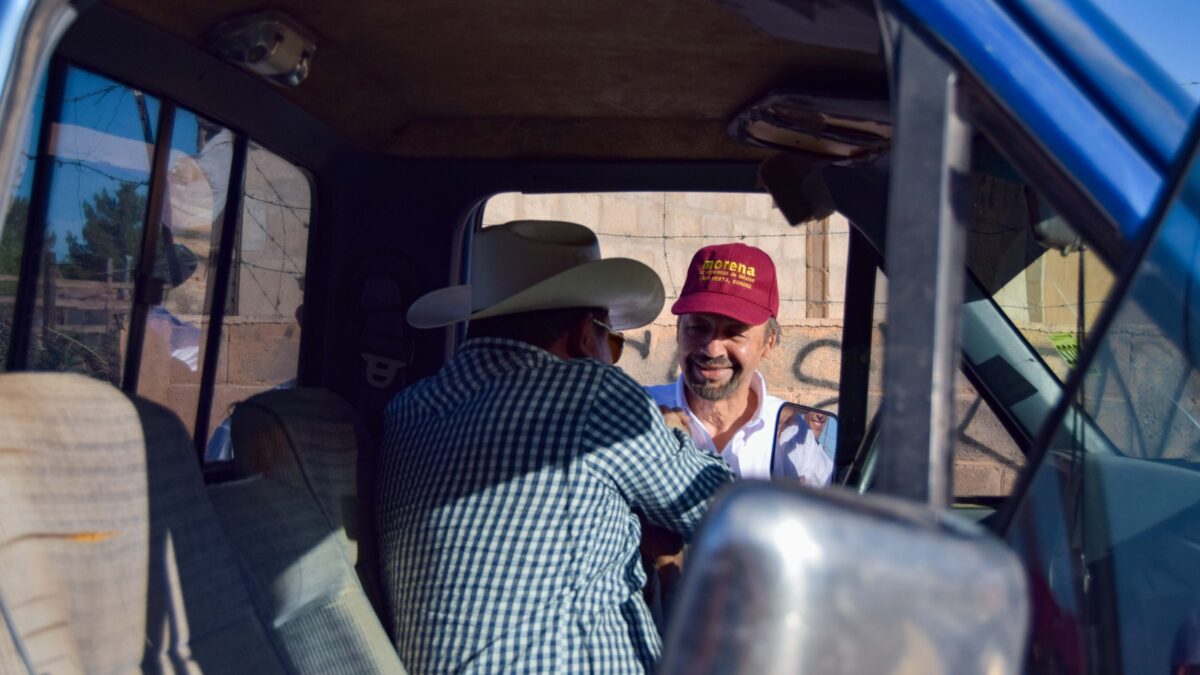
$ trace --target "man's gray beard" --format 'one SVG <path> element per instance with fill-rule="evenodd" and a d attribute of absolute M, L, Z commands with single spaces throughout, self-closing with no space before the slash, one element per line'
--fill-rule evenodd
<path fill-rule="evenodd" d="M 683 372 L 684 382 L 689 391 L 703 399 L 712 402 L 719 401 L 729 397 L 738 387 L 745 371 L 735 370 L 728 382 L 721 384 L 708 384 L 701 382 L 693 382 L 686 368 Z"/>

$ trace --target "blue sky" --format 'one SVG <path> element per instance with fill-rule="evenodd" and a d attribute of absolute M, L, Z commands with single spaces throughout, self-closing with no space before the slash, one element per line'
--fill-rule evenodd
<path fill-rule="evenodd" d="M 1200 0 L 1090 0 L 1091 4 L 1106 14 L 1179 84 L 1196 99 L 1200 99 L 1200 84 L 1192 84 L 1200 81 L 1200 52 L 1197 48 L 1197 37 L 1200 30 Z"/>
<path fill-rule="evenodd" d="M 146 142 L 141 112 L 132 91 L 105 78 L 77 69 L 72 69 L 67 80 L 62 120 L 63 138 L 59 140 L 63 156 L 54 172 L 48 218 L 51 232 L 56 235 L 55 252 L 61 260 L 66 253 L 66 233 L 79 233 L 83 223 L 83 205 L 102 190 L 115 191 L 123 181 L 148 183 L 150 158 L 148 149 L 143 160 L 136 147 Z M 181 109 L 176 116 L 172 144 L 175 148 L 194 154 L 198 123 L 195 115 Z M 153 96 L 145 96 L 146 111 L 152 131 L 156 128 L 160 105 Z M 20 195 L 28 196 L 32 190 L 33 166 L 27 166 L 18 189 Z M 72 131 L 75 127 L 100 132 L 78 141 Z M 36 102 L 35 119 L 41 120 L 44 92 Z M 114 148 L 119 144 L 124 152 L 121 160 L 113 164 Z M 35 132 L 28 152 L 33 155 L 37 136 Z M 148 194 L 144 186 L 141 194 Z"/>

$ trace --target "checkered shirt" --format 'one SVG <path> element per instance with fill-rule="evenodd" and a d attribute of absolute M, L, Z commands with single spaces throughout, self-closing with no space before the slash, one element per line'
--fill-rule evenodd
<path fill-rule="evenodd" d="M 689 537 L 701 519 L 711 495 L 733 477 L 724 461 L 697 448 L 687 435 L 667 428 L 657 408 L 641 387 L 619 369 L 588 359 L 563 360 L 528 344 L 498 339 L 470 339 L 441 372 L 404 390 L 388 407 L 379 481 L 378 521 L 381 563 L 398 650 L 409 672 L 625 673 L 653 670 L 662 644 L 640 592 L 646 580 L 638 555 L 640 525 L 630 509 L 637 509 L 653 522 Z"/>

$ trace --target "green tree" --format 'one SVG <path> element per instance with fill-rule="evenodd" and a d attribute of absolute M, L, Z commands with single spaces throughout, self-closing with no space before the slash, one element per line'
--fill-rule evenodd
<path fill-rule="evenodd" d="M 83 202 L 84 224 L 78 237 L 71 233 L 66 234 L 68 253 L 60 269 L 64 278 L 103 280 L 107 269 L 107 261 L 111 259 L 115 270 L 123 269 L 127 259 L 136 264 L 141 245 L 143 222 L 147 200 L 139 191 L 141 185 L 134 183 L 123 183 L 112 193 L 103 189 L 88 202 Z"/>
<path fill-rule="evenodd" d="M 0 238 L 0 275 L 14 275 L 19 273 L 22 255 L 30 202 L 29 198 L 18 196 L 13 199 L 5 219 Z M 3 292 L 4 286 L 0 284 L 0 292 Z"/>

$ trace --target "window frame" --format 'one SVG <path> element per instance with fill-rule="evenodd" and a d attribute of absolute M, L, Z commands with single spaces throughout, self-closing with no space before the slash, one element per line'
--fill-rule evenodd
<path fill-rule="evenodd" d="M 29 353 L 32 346 L 32 327 L 42 254 L 45 244 L 45 225 L 48 219 L 50 188 L 53 166 L 51 162 L 35 161 L 29 209 L 25 226 L 25 236 L 15 298 L 5 372 L 19 372 L 27 369 Z M 60 122 L 67 77 L 68 65 L 64 60 L 56 58 L 51 63 L 48 70 L 45 97 L 41 120 L 31 121 L 38 130 L 37 159 L 49 156 L 52 139 L 52 125 Z M 11 201 L 11 196 L 5 207 L 6 213 Z"/>
<path fill-rule="evenodd" d="M 911 182 L 898 188 L 897 173 L 910 175 L 922 165 L 911 158 L 906 170 L 896 148 L 929 146 L 922 150 L 927 161 L 945 170 L 948 159 L 928 149 L 943 146 L 954 123 L 965 127 L 966 133 L 984 133 L 1006 160 L 1032 184 L 1040 185 L 1048 203 L 1086 239 L 1117 276 L 1130 257 L 1131 243 L 1126 242 L 1119 223 L 1064 166 L 1063 159 L 1048 152 L 1046 144 L 991 91 L 963 61 L 960 55 L 946 53 L 937 37 L 929 34 L 927 27 L 900 20 L 889 37 L 897 136 L 903 134 L 905 108 L 915 110 L 923 102 L 941 104 L 943 119 L 921 125 L 914 119 L 906 136 L 892 145 L 890 195 L 899 195 L 904 205 L 890 204 L 885 238 L 899 215 L 922 211 L 921 198 L 929 200 L 923 210 L 928 217 L 949 219 L 955 227 L 945 230 L 946 242 L 956 247 L 956 229 L 965 230 L 955 213 L 954 200 L 961 197 L 962 188 L 951 175 L 949 189 L 934 195 Z M 928 371 L 898 375 L 897 370 L 904 370 L 913 359 L 889 356 L 890 348 L 884 352 L 885 370 L 883 411 L 906 392 L 923 401 L 928 393 L 940 395 L 936 405 L 920 407 L 917 421 L 898 422 L 884 418 L 880 427 L 890 444 L 900 443 L 899 458 L 885 453 L 880 459 L 885 492 L 938 504 L 948 501 L 947 478 L 953 464 L 943 447 L 929 444 L 931 429 L 939 442 L 945 441 L 945 421 L 931 426 L 931 420 L 947 418 L 944 384 L 930 386 L 923 381 Z M 1034 447 L 1036 435 L 1048 424 L 1027 434 L 972 363 L 965 369 L 979 393 L 1022 449 Z M 930 62 L 946 67 L 946 75 L 904 67 L 904 51 L 897 46 L 906 40 L 910 59 L 914 52 L 930 51 Z M 922 326 L 925 330 L 955 332 L 944 323 L 961 321 L 964 306 L 961 302 L 950 318 L 943 317 Z M 921 380 L 920 387 L 889 386 L 888 380 Z M 952 341 L 956 358 L 963 354 L 960 332 Z M 871 460 L 871 453 L 860 447 L 855 459 Z M 1031 470 L 1028 465 L 1020 474 L 1012 495 Z M 894 341 L 913 342 L 893 334 L 886 340 L 892 348 Z M 1094 343 L 1100 331 L 1095 329 L 1087 342 Z M 894 263 L 884 251 L 884 268 Z M 1017 330 L 1021 345 L 1034 352 Z M 934 237 L 940 250 L 944 242 Z M 922 477 L 927 484 L 914 485 Z M 930 176 L 919 183 L 929 185 Z M 1115 288 L 1108 301 L 1116 299 Z M 935 362 L 946 355 L 935 355 Z"/>
<path fill-rule="evenodd" d="M 843 484 L 854 475 L 860 450 L 870 439 L 870 427 L 874 426 L 878 414 L 868 419 L 871 352 L 873 341 L 877 272 L 882 269 L 883 258 L 868 236 L 851 222 L 845 291 L 843 302 L 843 331 L 838 393 L 839 429 L 838 445 L 835 454 L 834 483 Z"/>
<path fill-rule="evenodd" d="M 131 301 L 129 330 L 124 347 L 124 365 L 119 388 L 128 395 L 136 396 L 144 348 L 144 340 L 150 307 L 158 302 L 161 291 L 152 277 L 158 245 L 158 229 L 149 224 L 160 222 L 167 204 L 165 198 L 172 129 L 179 109 L 186 109 L 224 126 L 233 136 L 233 149 L 221 224 L 222 228 L 201 368 L 201 377 L 192 438 L 201 467 L 217 466 L 216 473 L 227 472 L 220 466 L 229 462 L 204 463 L 220 356 L 220 346 L 237 240 L 242 226 L 247 158 L 251 141 L 294 166 L 308 180 L 310 201 L 305 258 L 306 271 L 313 258 L 317 216 L 318 182 L 312 169 L 252 138 L 237 126 L 183 106 L 175 97 L 134 84 L 99 68 L 56 54 L 48 68 L 46 94 L 41 120 L 35 120 L 39 134 L 33 180 L 14 309 L 6 372 L 28 371 L 34 316 L 48 222 L 48 211 L 54 163 L 49 161 L 54 125 L 61 122 L 67 76 L 73 67 L 159 99 L 160 109 L 155 125 L 154 149 L 138 264 Z M 297 375 L 299 379 L 306 346 L 306 332 L 301 325 Z M 309 284 L 302 293 L 302 303 L 309 299 Z"/>

